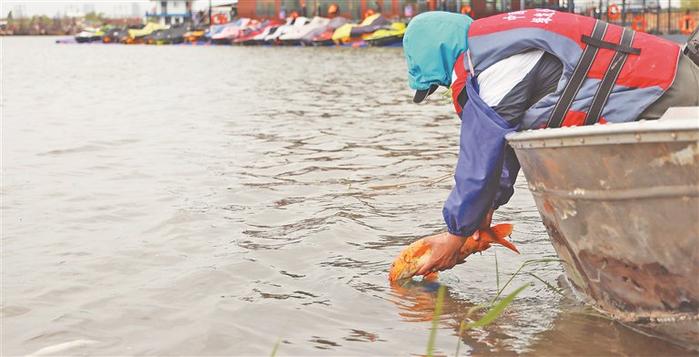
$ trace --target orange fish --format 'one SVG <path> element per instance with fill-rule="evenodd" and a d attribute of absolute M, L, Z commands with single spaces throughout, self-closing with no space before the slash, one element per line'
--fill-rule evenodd
<path fill-rule="evenodd" d="M 431 249 L 429 244 L 423 238 L 414 242 L 402 251 L 392 264 L 389 276 L 389 281 L 395 281 L 413 277 L 431 258 Z M 519 252 L 513 244 L 504 238 L 512 234 L 513 224 L 499 224 L 488 228 L 479 230 L 478 238 L 474 238 L 475 234 L 465 239 L 463 244 L 460 249 L 460 259 L 462 260 L 474 253 L 483 251 L 489 248 L 492 243 L 497 243 L 519 254 Z M 430 280 L 435 280 L 438 276 L 437 272 L 425 274 L 423 279 Z"/>

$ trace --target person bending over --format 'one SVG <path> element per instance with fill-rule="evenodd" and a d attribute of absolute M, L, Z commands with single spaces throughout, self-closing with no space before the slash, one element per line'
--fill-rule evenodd
<path fill-rule="evenodd" d="M 443 214 L 447 232 L 425 238 L 432 250 L 431 259 L 418 271 L 418 275 L 449 269 L 462 262 L 459 251 L 464 239 L 478 233 L 478 227 L 489 226 L 494 210 L 507 203 L 514 191 L 513 187 L 520 167 L 513 150 L 506 143 L 505 134 L 521 130 L 635 121 L 641 119 L 657 119 L 671 106 L 699 106 L 699 68 L 687 51 L 683 54 L 679 45 L 645 33 L 639 33 L 587 17 L 545 9 L 531 9 L 492 16 L 474 21 L 466 15 L 443 12 L 429 12 L 418 15 L 410 22 L 403 40 L 410 87 L 415 90 L 414 103 L 420 103 L 440 86 L 451 87 L 454 108 L 461 121 L 459 155 L 455 172 L 455 184 L 444 205 Z"/>

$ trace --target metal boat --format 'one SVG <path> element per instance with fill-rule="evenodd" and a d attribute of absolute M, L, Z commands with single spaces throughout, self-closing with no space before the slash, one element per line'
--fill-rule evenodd
<path fill-rule="evenodd" d="M 672 108 L 659 120 L 528 131 L 510 134 L 507 138 L 516 153 L 551 241 L 561 259 L 565 261 L 566 280 L 582 299 L 619 321 L 634 328 L 694 349 L 699 349 L 699 107 Z"/>

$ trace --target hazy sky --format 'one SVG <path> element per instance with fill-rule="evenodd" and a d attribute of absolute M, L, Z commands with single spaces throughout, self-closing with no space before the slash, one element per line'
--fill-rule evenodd
<path fill-rule="evenodd" d="M 152 8 L 152 1 L 146 0 L 103 0 L 81 1 L 43 0 L 0 0 L 0 17 L 5 17 L 9 11 L 13 11 L 14 15 L 30 16 L 35 15 L 46 15 L 50 16 L 92 11 L 102 12 L 109 16 L 142 16 L 145 11 Z M 208 0 L 194 0 L 194 9 L 204 8 L 208 6 Z M 234 2 L 234 0 L 212 0 L 212 4 L 229 3 Z"/>

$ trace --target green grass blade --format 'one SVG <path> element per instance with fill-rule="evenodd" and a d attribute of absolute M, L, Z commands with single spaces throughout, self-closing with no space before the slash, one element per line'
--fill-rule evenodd
<path fill-rule="evenodd" d="M 443 285 L 441 285 L 438 290 L 437 299 L 434 312 L 430 334 L 427 347 L 426 355 L 429 357 L 433 356 L 434 347 L 436 339 L 436 336 L 443 305 L 446 287 Z"/>
<path fill-rule="evenodd" d="M 463 335 L 463 333 L 466 329 L 466 318 L 468 318 L 476 311 L 484 308 L 485 306 L 480 304 L 470 307 L 466 312 L 466 317 L 461 321 L 458 335 L 456 351 L 455 352 L 455 357 L 458 357 L 460 350 L 461 338 Z"/>
<path fill-rule="evenodd" d="M 555 287 L 541 278 L 531 272 L 527 274 L 538 280 L 551 290 L 557 293 L 562 296 L 564 296 L 562 290 Z"/>
<path fill-rule="evenodd" d="M 498 292 L 493 298 L 490 302 L 491 307 L 495 302 L 501 295 L 502 293 L 513 280 L 525 266 L 526 266 L 527 262 L 524 262 L 511 276 L 501 289 L 498 290 Z"/>
<path fill-rule="evenodd" d="M 464 320 L 462 320 L 460 324 L 457 341 L 457 344 L 455 353 L 455 357 L 458 357 L 459 355 L 461 342 L 461 338 L 465 329 L 466 329 L 466 321 Z"/>
<path fill-rule="evenodd" d="M 533 259 L 524 261 L 516 271 L 511 276 L 508 280 L 498 291 L 494 298 L 491 300 L 490 305 L 494 304 L 495 301 L 500 297 L 502 293 L 513 280 L 521 271 L 525 267 L 529 265 L 536 264 L 542 264 L 554 262 L 561 263 L 565 261 L 558 259 L 548 258 L 550 259 Z"/>
<path fill-rule="evenodd" d="M 517 289 L 513 292 L 508 295 L 491 308 L 489 310 L 482 318 L 477 321 L 467 324 L 467 328 L 473 328 L 486 326 L 493 322 L 507 307 L 514 300 L 516 296 L 524 290 L 529 284 L 525 284 Z"/>
<path fill-rule="evenodd" d="M 467 311 L 466 317 L 470 317 L 475 311 L 483 309 L 487 307 L 486 305 L 478 304 L 479 305 L 475 305 L 469 308 Z"/>
<path fill-rule="evenodd" d="M 279 346 L 281 342 L 281 337 L 280 337 L 275 344 L 272 351 L 270 356 L 273 357 L 275 357 Z"/>
<path fill-rule="evenodd" d="M 499 268 L 497 256 L 497 252 L 495 249 L 494 254 L 495 261 L 496 279 L 496 286 L 498 291 L 500 291 L 500 285 L 499 272 Z"/>

